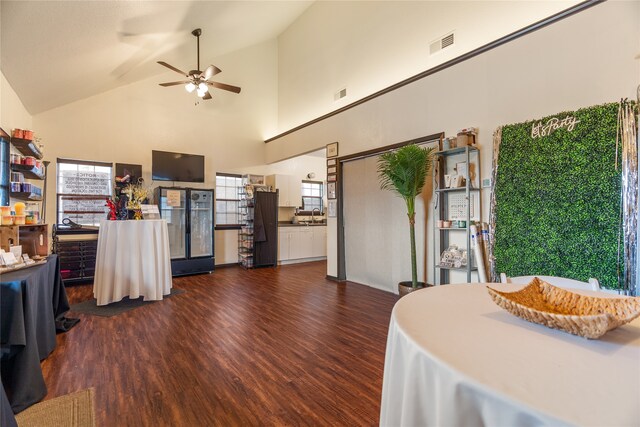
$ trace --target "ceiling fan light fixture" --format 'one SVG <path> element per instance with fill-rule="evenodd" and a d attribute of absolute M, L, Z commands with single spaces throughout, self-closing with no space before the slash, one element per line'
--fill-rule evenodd
<path fill-rule="evenodd" d="M 200 41 L 199 39 L 202 33 L 201 29 L 196 29 L 191 32 L 197 38 L 197 70 L 192 70 L 187 73 L 163 61 L 156 61 L 161 65 L 183 76 L 186 80 L 172 82 L 160 83 L 160 86 L 166 87 L 171 86 L 184 85 L 185 90 L 190 93 L 195 91 L 199 97 L 205 100 L 213 99 L 209 90 L 209 86 L 218 89 L 229 91 L 237 94 L 241 91 L 240 87 L 230 85 L 218 82 L 211 81 L 208 79 L 222 71 L 214 65 L 209 65 L 204 72 L 200 71 Z"/>

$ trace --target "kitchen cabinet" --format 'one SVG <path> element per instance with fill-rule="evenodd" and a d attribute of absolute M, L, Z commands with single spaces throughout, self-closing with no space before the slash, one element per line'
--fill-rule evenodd
<path fill-rule="evenodd" d="M 327 227 L 325 226 L 317 226 L 313 227 L 312 226 L 313 234 L 312 253 L 312 257 L 327 257 L 326 243 L 327 231 L 326 233 Z"/>
<path fill-rule="evenodd" d="M 279 262 L 285 260 L 290 260 L 290 239 L 291 233 L 289 227 L 280 227 L 278 233 L 279 236 L 278 241 L 278 256 L 277 258 Z"/>
<path fill-rule="evenodd" d="M 326 226 L 285 226 L 279 228 L 278 255 L 278 262 L 282 261 L 312 259 L 326 257 Z"/>
<path fill-rule="evenodd" d="M 302 204 L 301 181 L 297 176 L 275 174 L 277 175 L 268 175 L 266 178 L 265 183 L 275 189 L 279 189 L 279 207 L 300 207 Z"/>
<path fill-rule="evenodd" d="M 292 233 L 290 241 L 290 259 L 295 259 L 308 258 L 312 257 L 313 236 L 313 232 L 310 227 L 306 226 L 295 228 L 296 232 Z"/>

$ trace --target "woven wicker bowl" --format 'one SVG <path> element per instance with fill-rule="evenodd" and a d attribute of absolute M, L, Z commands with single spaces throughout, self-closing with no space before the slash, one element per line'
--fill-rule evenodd
<path fill-rule="evenodd" d="M 640 297 L 619 297 L 605 298 L 581 295 L 552 285 L 536 277 L 524 288 L 515 292 L 503 292 L 487 287 L 488 292 L 497 305 L 522 319 L 591 339 L 597 339 L 610 330 L 627 323 L 640 316 Z"/>

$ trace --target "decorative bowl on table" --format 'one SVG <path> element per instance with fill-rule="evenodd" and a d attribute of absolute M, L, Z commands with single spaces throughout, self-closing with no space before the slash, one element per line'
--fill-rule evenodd
<path fill-rule="evenodd" d="M 496 304 L 510 313 L 528 321 L 591 339 L 597 339 L 608 331 L 625 324 L 640 316 L 640 297 L 601 297 L 582 295 L 552 285 L 536 277 L 525 287 L 518 291 L 512 292 L 503 292 L 487 287 L 489 293 Z"/>

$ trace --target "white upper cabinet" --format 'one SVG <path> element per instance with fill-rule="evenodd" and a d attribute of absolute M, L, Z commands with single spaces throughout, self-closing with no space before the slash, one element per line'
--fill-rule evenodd
<path fill-rule="evenodd" d="M 275 174 L 266 176 L 265 183 L 279 190 L 278 205 L 281 207 L 299 207 L 302 205 L 301 184 L 301 180 L 295 176 Z"/>

